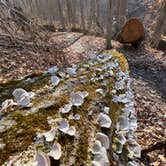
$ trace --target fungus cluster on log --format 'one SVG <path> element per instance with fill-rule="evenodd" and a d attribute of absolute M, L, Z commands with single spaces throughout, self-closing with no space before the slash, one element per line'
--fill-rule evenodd
<path fill-rule="evenodd" d="M 133 97 L 132 91 L 130 85 L 129 71 L 127 62 L 123 55 L 113 49 L 112 51 L 105 51 L 99 55 L 92 55 L 89 59 L 61 71 L 56 68 L 50 69 L 49 72 L 44 72 L 42 78 L 49 80 L 43 84 L 38 84 L 30 89 L 31 93 L 19 88 L 14 91 L 15 101 L 19 104 L 11 104 L 13 99 L 8 99 L 7 103 L 11 106 L 7 107 L 3 102 L 2 107 L 5 105 L 5 112 L 1 110 L 0 129 L 0 165 L 6 166 L 11 165 L 40 166 L 38 165 L 50 166 L 50 161 L 58 162 L 59 166 L 70 165 L 78 166 L 82 165 L 107 166 L 115 164 L 118 165 L 138 165 L 137 160 L 140 156 L 140 147 L 136 140 L 135 132 L 137 125 L 137 121 L 134 108 Z"/>

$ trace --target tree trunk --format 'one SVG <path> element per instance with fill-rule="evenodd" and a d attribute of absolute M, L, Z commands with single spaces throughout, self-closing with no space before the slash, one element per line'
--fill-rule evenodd
<path fill-rule="evenodd" d="M 111 41 L 112 37 L 112 26 L 113 12 L 113 5 L 112 7 L 113 0 L 109 0 L 108 2 L 107 13 L 107 19 L 108 17 L 107 24 L 107 32 L 106 36 L 107 44 L 107 49 L 111 49 L 112 47 Z"/>
<path fill-rule="evenodd" d="M 116 5 L 117 5 L 118 9 L 117 15 L 116 26 L 116 33 L 120 33 L 119 32 L 124 24 L 126 19 L 126 8 L 127 0 L 119 0 Z"/>
<path fill-rule="evenodd" d="M 81 27 L 85 33 L 85 28 L 86 30 L 85 25 L 84 12 L 84 2 L 81 0 L 80 1 L 80 9 L 81 19 L 81 23 L 82 27 Z"/>
<path fill-rule="evenodd" d="M 88 14 L 89 12 L 88 25 L 88 30 L 90 30 L 92 26 L 93 22 L 94 15 L 95 9 L 94 1 L 92 0 L 90 0 L 90 5 L 89 10 Z"/>
<path fill-rule="evenodd" d="M 60 0 L 57 0 L 57 4 L 60 18 L 60 20 L 63 30 L 66 30 L 65 23 L 64 19 L 63 12 L 61 5 Z"/>
<path fill-rule="evenodd" d="M 71 1 L 70 0 L 66 0 L 67 13 L 68 23 L 69 28 L 71 31 L 73 24 L 72 11 Z"/>
<path fill-rule="evenodd" d="M 156 28 L 153 34 L 152 33 L 152 37 L 151 42 L 150 41 L 152 47 L 156 48 L 158 47 L 161 35 L 163 33 L 165 25 L 164 27 L 165 24 L 166 26 L 166 2 L 163 2 L 163 4 L 160 12 L 160 16 L 156 25 Z"/>

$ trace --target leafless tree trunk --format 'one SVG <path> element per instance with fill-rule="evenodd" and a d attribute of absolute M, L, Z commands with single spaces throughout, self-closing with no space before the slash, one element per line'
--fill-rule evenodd
<path fill-rule="evenodd" d="M 60 20 L 63 30 L 66 30 L 65 23 L 64 19 L 63 12 L 61 5 L 60 0 L 57 0 L 57 5 L 60 18 Z"/>
<path fill-rule="evenodd" d="M 113 12 L 113 4 L 112 6 L 113 0 L 109 0 L 108 2 L 107 13 L 108 17 L 107 15 L 108 18 L 107 23 L 107 32 L 106 36 L 107 42 L 107 49 L 111 49 L 112 47 L 111 38 L 112 40 L 112 26 Z"/>
<path fill-rule="evenodd" d="M 95 12 L 95 8 L 94 1 L 92 0 L 90 0 L 90 5 L 88 13 L 89 13 L 88 24 L 88 30 L 90 30 L 93 23 L 94 14 Z"/>
<path fill-rule="evenodd" d="M 72 10 L 72 25 L 74 29 L 75 29 L 77 25 L 77 20 L 76 22 L 77 16 L 77 0 L 71 0 Z"/>
<path fill-rule="evenodd" d="M 119 0 L 115 2 L 118 4 L 116 4 L 118 8 L 117 18 L 116 27 L 116 33 L 118 33 L 121 29 L 125 22 L 126 18 L 126 10 L 127 0 Z"/>
<path fill-rule="evenodd" d="M 28 12 L 27 15 L 31 16 L 29 17 L 34 17 L 37 21 L 41 21 L 40 24 L 44 24 L 46 23 L 51 24 L 56 22 L 57 23 L 61 22 L 60 23 L 60 24 L 63 29 L 64 30 L 68 30 L 77 29 L 77 27 L 81 28 L 81 30 L 91 33 L 99 35 L 105 35 L 108 37 L 112 38 L 112 35 L 114 31 L 113 29 L 114 25 L 111 24 L 115 23 L 113 21 L 113 16 L 116 17 L 115 14 L 117 15 L 121 14 L 118 18 L 118 27 L 121 27 L 123 25 L 125 13 L 125 5 L 127 1 L 128 0 L 48 0 L 21 0 L 23 1 L 17 0 L 8 0 L 14 3 L 16 3 L 20 5 L 23 10 Z M 118 7 L 115 6 L 115 2 L 118 6 Z M 121 2 L 121 5 L 119 6 L 119 2 Z"/>
<path fill-rule="evenodd" d="M 84 13 L 84 2 L 81 0 L 80 1 L 80 9 L 81 19 L 81 23 L 83 31 L 85 32 L 85 28 L 86 30 L 85 26 Z"/>
<path fill-rule="evenodd" d="M 161 35 L 163 32 L 166 25 L 166 1 L 164 1 L 162 5 L 161 11 L 160 12 L 160 16 L 157 22 L 155 30 L 153 34 L 152 33 L 152 37 L 151 42 L 150 41 L 152 47 L 157 48 L 160 40 Z"/>
<path fill-rule="evenodd" d="M 73 14 L 72 16 L 72 10 L 71 1 L 70 0 L 66 0 L 67 16 L 68 18 L 68 24 L 70 31 L 72 28 L 73 24 L 74 20 L 73 22 L 73 16 L 72 18 Z"/>

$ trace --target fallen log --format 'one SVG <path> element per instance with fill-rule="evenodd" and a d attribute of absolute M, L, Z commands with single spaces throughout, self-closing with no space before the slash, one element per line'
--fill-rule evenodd
<path fill-rule="evenodd" d="M 27 89 L 22 89 L 21 81 L 12 94 L 13 98 L 4 101 L 0 112 L 0 165 L 23 165 L 40 166 L 38 165 L 51 166 L 50 162 L 60 166 L 68 165 L 81 166 L 102 165 L 102 166 L 117 165 L 137 165 L 135 160 L 140 157 L 141 150 L 136 140 L 135 133 L 137 125 L 137 120 L 135 114 L 132 91 L 130 86 L 130 82 L 128 64 L 124 56 L 116 51 L 104 51 L 99 55 L 92 55 L 89 59 L 61 70 L 55 67 L 44 72 L 44 81 L 35 79 L 27 79 L 26 83 L 33 82 L 33 86 L 27 86 Z M 6 90 L 4 85 L 2 96 L 5 93 L 9 93 L 9 89 Z M 13 85 L 7 85 L 8 88 L 13 88 Z"/>
<path fill-rule="evenodd" d="M 143 25 L 140 20 L 136 18 L 131 18 L 133 19 L 128 20 L 123 27 L 121 31 L 118 35 L 118 41 L 122 43 L 130 43 L 134 45 L 135 45 L 141 41 L 142 39 L 143 41 L 144 35 L 144 29 Z"/>

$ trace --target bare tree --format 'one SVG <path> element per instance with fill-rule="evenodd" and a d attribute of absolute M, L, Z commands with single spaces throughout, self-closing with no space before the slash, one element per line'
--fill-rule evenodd
<path fill-rule="evenodd" d="M 113 12 L 113 7 L 112 3 L 113 5 L 113 0 L 108 0 L 107 12 L 107 16 L 108 20 L 107 21 L 107 32 L 106 36 L 107 42 L 107 49 L 108 49 L 112 48 L 112 43 L 111 42 L 112 38 L 112 34 L 113 30 L 112 32 L 112 26 Z"/>
<path fill-rule="evenodd" d="M 8 0 L 10 1 L 20 5 L 23 10 L 28 12 L 27 15 L 31 17 L 32 17 L 38 21 L 42 21 L 39 23 L 44 25 L 45 23 L 52 24 L 56 23 L 55 24 L 59 23 L 63 30 L 68 30 L 77 29 L 78 26 L 82 31 L 104 36 L 104 34 L 107 38 L 108 47 L 110 48 L 111 46 L 111 38 L 112 38 L 115 26 L 113 21 L 113 17 L 116 17 L 118 30 L 116 31 L 119 32 L 125 20 L 125 12 L 127 0 L 48 0 L 21 0 L 23 1 L 17 0 Z"/>
<path fill-rule="evenodd" d="M 151 42 L 150 42 L 152 47 L 156 48 L 158 47 L 161 35 L 163 32 L 166 25 L 166 1 L 163 1 L 162 8 L 161 6 L 160 16 L 156 24 L 156 27 L 154 33 L 153 32 L 152 37 Z"/>
<path fill-rule="evenodd" d="M 117 9 L 116 18 L 116 33 L 118 33 L 120 31 L 126 20 L 126 10 L 127 0 L 118 0 L 116 1 L 113 2 L 117 4 L 115 4 L 118 10 Z"/>
<path fill-rule="evenodd" d="M 71 30 L 74 22 L 73 19 L 72 9 L 71 0 L 66 0 L 67 16 L 68 20 L 68 25 L 70 30 Z"/>
<path fill-rule="evenodd" d="M 95 5 L 93 4 L 95 4 L 93 0 L 90 0 L 90 5 L 88 13 L 89 17 L 88 20 L 88 30 L 90 30 L 93 23 L 94 16 L 95 10 Z"/>
<path fill-rule="evenodd" d="M 82 27 L 81 27 L 85 33 L 85 28 L 86 30 L 85 26 L 84 13 L 84 4 L 82 0 L 80 0 L 80 9 L 81 19 L 81 23 Z"/>
<path fill-rule="evenodd" d="M 60 0 L 57 0 L 57 5 L 60 18 L 60 20 L 63 30 L 66 30 L 65 23 L 64 19 L 63 12 L 61 5 Z"/>

